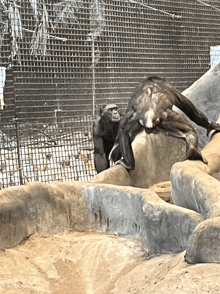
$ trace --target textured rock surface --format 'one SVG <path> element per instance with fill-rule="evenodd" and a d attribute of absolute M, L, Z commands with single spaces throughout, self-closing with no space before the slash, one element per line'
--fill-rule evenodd
<path fill-rule="evenodd" d="M 141 189 L 137 188 L 102 185 L 96 186 L 88 186 L 84 191 L 85 198 L 87 199 L 87 207 L 90 207 L 90 211 L 92 219 L 92 227 L 103 232 L 116 233 L 122 236 L 130 236 L 141 241 L 143 247 L 148 255 L 175 252 L 179 252 L 185 249 L 190 235 L 194 229 L 203 219 L 201 215 L 193 211 L 169 204 L 159 198 L 156 193 L 148 189 Z"/>
<path fill-rule="evenodd" d="M 173 201 L 171 195 L 171 181 L 164 181 L 166 182 L 161 182 L 157 184 L 155 184 L 149 187 L 150 190 L 155 192 L 158 196 L 166 202 L 173 204 Z"/>
<path fill-rule="evenodd" d="M 216 175 L 220 169 L 220 153 L 219 149 L 220 143 L 220 133 L 217 133 L 212 136 L 211 141 L 202 151 L 203 156 L 207 159 L 208 164 L 205 164 L 200 161 L 187 161 L 175 164 L 171 170 L 171 176 L 172 188 L 171 192 L 172 198 L 175 204 L 198 212 L 202 214 L 206 220 L 200 224 L 195 229 L 189 240 L 187 248 L 186 258 L 190 263 L 203 262 L 220 262 L 220 253 L 219 249 L 220 235 L 220 181 L 209 175 L 210 174 Z"/>
<path fill-rule="evenodd" d="M 170 294 L 202 294 L 204 293 L 219 294 L 220 290 L 220 284 L 219 280 L 220 272 L 220 264 L 203 264 L 189 265 L 184 260 L 185 251 L 179 254 L 168 255 L 164 255 L 147 260 L 144 257 L 140 244 L 136 241 L 126 238 L 88 233 L 66 233 L 66 234 L 43 237 L 36 235 L 31 236 L 23 245 L 0 252 L 0 284 L 1 294 L 73 294 L 159 294 L 163 293 Z"/>
<path fill-rule="evenodd" d="M 111 185 L 105 185 L 80 182 L 67 182 L 63 183 L 59 182 L 47 185 L 42 183 L 34 182 L 25 186 L 5 189 L 0 192 L 0 243 L 1 249 L 12 247 L 17 245 L 23 240 L 33 233 L 53 234 L 66 230 L 83 231 L 90 230 L 99 231 L 134 237 L 142 242 L 142 245 L 148 255 L 163 253 L 178 252 L 186 249 L 188 239 L 193 230 L 203 219 L 202 215 L 187 209 L 169 204 L 159 198 L 156 193 L 148 189 L 143 189 Z"/>
<path fill-rule="evenodd" d="M 171 171 L 171 176 L 172 188 L 171 193 L 174 204 L 196 211 L 202 214 L 205 219 L 217 216 L 220 216 L 220 185 L 219 181 L 204 172 L 200 168 L 200 163 L 188 161 L 180 163 L 176 163 L 173 167 Z"/>
<path fill-rule="evenodd" d="M 14 187 L 1 190 L 0 195 L 0 249 L 8 248 L 15 246 L 28 236 L 36 232 L 50 234 L 61 232 L 67 229 L 78 230 L 85 230 L 89 228 L 89 222 L 85 206 L 80 197 L 80 191 L 77 190 L 77 182 L 72 187 L 67 182 L 66 186 L 61 183 L 47 185 L 39 182 L 35 182 L 24 186 Z"/>
<path fill-rule="evenodd" d="M 197 226 L 190 237 L 188 244 L 188 246 L 185 257 L 188 262 L 193 263 L 203 263 L 205 262 L 220 263 L 220 217 L 217 217 L 206 220 Z"/>
<path fill-rule="evenodd" d="M 187 208 L 192 209 L 202 214 L 205 219 L 213 217 L 220 216 L 220 182 L 210 175 L 217 175 L 220 171 L 220 133 L 214 133 L 210 139 L 210 142 L 206 145 L 202 151 L 202 155 L 207 159 L 207 165 L 200 161 L 188 161 L 181 162 L 174 164 L 171 170 L 171 178 L 172 186 L 171 193 L 174 203 L 175 204 Z M 220 119 L 216 122 L 220 123 Z"/>
<path fill-rule="evenodd" d="M 72 233 L 47 237 L 33 236 L 22 245 L 15 248 L 0 252 L 0 285 L 1 293 L 14 294 L 43 294 L 47 293 L 56 294 L 65 294 L 69 293 L 78 294 L 109 293 L 118 278 L 135 268 L 140 262 L 139 258 L 143 255 L 140 244 L 132 240 L 110 236 L 86 233 Z"/>
<path fill-rule="evenodd" d="M 188 88 L 182 92 L 189 99 L 208 117 L 210 121 L 215 121 L 219 118 L 220 100 L 220 62 L 219 62 L 208 71 L 199 79 Z M 205 129 L 200 127 L 193 123 L 192 123 L 196 130 L 199 136 L 200 147 L 204 147 L 208 142 L 208 140 Z"/>
<path fill-rule="evenodd" d="M 170 294 L 200 294 L 207 293 L 216 294 L 220 292 L 220 283 L 218 278 L 220 267 L 220 265 L 206 264 L 188 265 L 184 260 L 184 252 L 176 255 L 169 255 L 156 257 L 138 266 L 129 273 L 117 281 L 115 288 L 109 294 L 151 294 L 159 294 L 163 293 Z"/>

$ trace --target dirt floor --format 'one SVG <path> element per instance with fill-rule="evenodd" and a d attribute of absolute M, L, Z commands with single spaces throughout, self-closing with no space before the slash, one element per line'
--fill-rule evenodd
<path fill-rule="evenodd" d="M 15 294 L 42 294 L 46 293 L 63 294 L 139 294 L 176 293 L 174 294 L 187 293 L 203 293 L 220 294 L 220 264 L 204 264 L 190 265 L 184 262 L 184 253 L 169 255 L 165 255 L 146 260 L 144 253 L 141 248 L 140 243 L 131 239 L 95 233 L 77 233 L 75 232 L 45 237 L 37 235 L 33 235 L 25 242 L 15 248 L 6 250 L 0 252 L 0 293 Z"/>

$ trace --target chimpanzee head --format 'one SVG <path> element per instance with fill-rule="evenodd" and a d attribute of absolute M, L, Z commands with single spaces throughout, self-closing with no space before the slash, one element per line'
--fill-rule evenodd
<path fill-rule="evenodd" d="M 119 122 L 121 118 L 121 116 L 119 112 L 119 107 L 115 104 L 105 104 L 107 105 L 103 105 L 100 110 L 100 116 L 105 119 L 107 120 L 111 120 L 113 122 Z"/>

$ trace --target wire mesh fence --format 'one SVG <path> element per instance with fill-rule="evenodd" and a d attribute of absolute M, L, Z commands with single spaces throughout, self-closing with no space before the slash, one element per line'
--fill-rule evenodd
<path fill-rule="evenodd" d="M 153 73 L 164 75 L 180 92 L 189 86 L 210 68 L 210 53 L 212 63 L 218 61 L 220 14 L 220 6 L 218 0 L 209 1 L 189 0 L 123 0 L 119 1 L 97 0 L 0 0 L 0 36 L 1 56 L 0 79 L 0 188 L 22 184 L 26 181 L 38 180 L 46 183 L 56 180 L 90 180 L 95 174 L 93 159 L 92 124 L 101 105 L 108 103 L 117 103 L 123 113 L 133 88 L 146 74 Z"/>
<path fill-rule="evenodd" d="M 63 181 L 68 180 L 89 180 L 95 173 L 93 165 L 93 148 L 90 124 L 92 124 L 91 117 L 86 117 L 73 120 L 74 128 L 63 128 L 53 124 L 35 125 L 32 123 L 27 123 L 23 124 L 21 121 L 17 120 L 15 124 L 7 127 L 11 129 L 13 126 L 14 134 L 10 132 L 6 136 L 7 129 L 0 133 L 1 139 L 0 143 L 1 145 L 0 162 L 1 174 L 1 187 L 4 187 L 21 184 L 27 181 L 40 181 L 46 183 L 59 180 Z M 83 126 L 83 118 L 87 124 Z"/>

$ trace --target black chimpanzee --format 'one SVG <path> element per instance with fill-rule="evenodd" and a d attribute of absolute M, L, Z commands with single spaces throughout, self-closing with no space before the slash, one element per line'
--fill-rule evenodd
<path fill-rule="evenodd" d="M 93 131 L 94 153 L 94 162 L 95 168 L 98 173 L 110 167 L 110 163 L 108 158 L 110 152 L 112 148 L 118 133 L 118 129 L 121 117 L 119 111 L 119 107 L 115 104 L 108 104 L 102 106 L 100 110 L 100 115 L 93 123 Z"/>
<path fill-rule="evenodd" d="M 187 150 L 186 159 L 199 159 L 206 163 L 206 162 L 198 148 L 198 138 L 196 132 L 189 122 L 184 119 L 177 113 L 172 110 L 173 104 L 181 110 L 193 121 L 197 124 L 207 129 L 207 134 L 211 130 L 220 131 L 220 125 L 215 123 L 210 123 L 205 115 L 193 105 L 193 103 L 175 89 L 164 79 L 154 75 L 151 75 L 144 79 L 135 89 L 129 101 L 126 112 L 120 123 L 117 139 L 113 147 L 109 157 L 118 164 L 122 165 L 127 169 L 133 169 L 135 165 L 135 162 L 131 144 L 137 134 L 143 129 L 148 133 L 155 133 L 161 131 L 168 135 L 183 139 L 187 142 Z M 120 150 L 122 156 L 120 160 L 117 159 L 118 150 Z"/>

